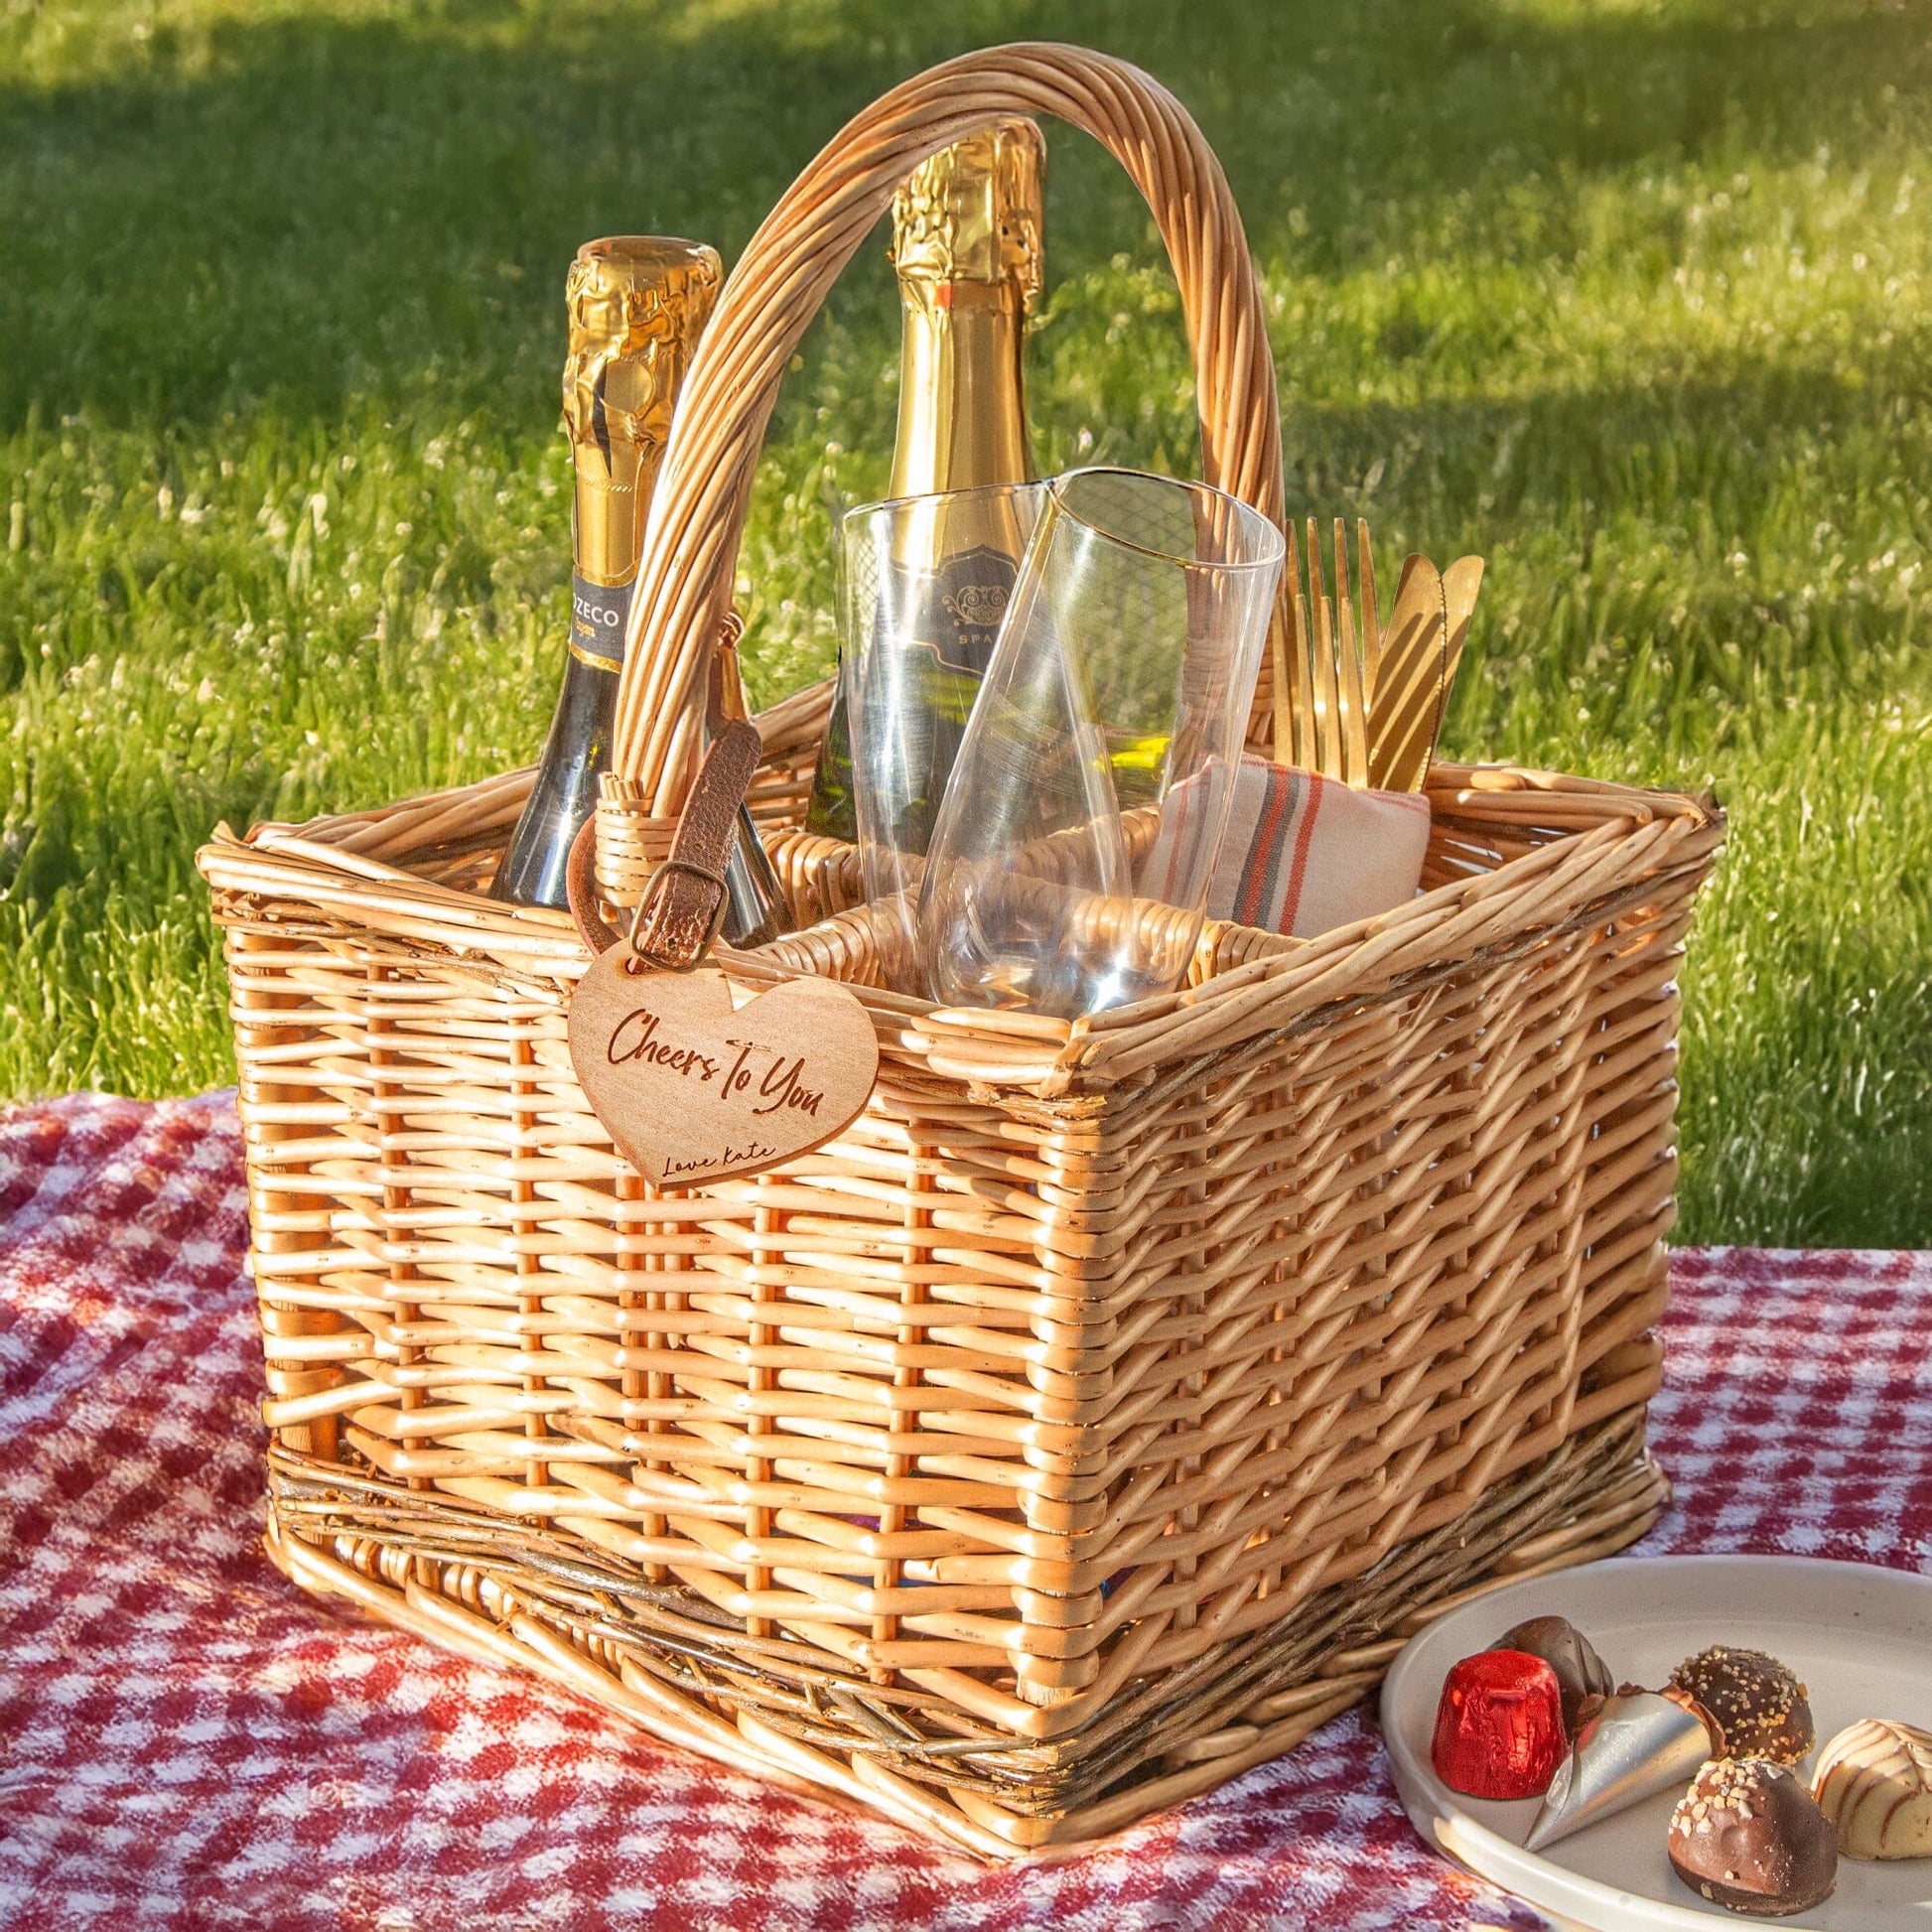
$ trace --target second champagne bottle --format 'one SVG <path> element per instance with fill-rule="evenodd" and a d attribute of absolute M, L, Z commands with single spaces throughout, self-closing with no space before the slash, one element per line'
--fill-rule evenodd
<path fill-rule="evenodd" d="M 1015 120 L 996 125 L 932 156 L 909 177 L 896 200 L 893 252 L 902 308 L 900 391 L 889 495 L 894 499 L 1025 483 L 1034 476 L 1025 400 L 1023 350 L 1026 318 L 1041 287 L 1044 141 L 1033 121 Z M 926 715 L 896 722 L 901 736 L 914 729 L 925 739 L 931 792 L 918 803 L 919 825 L 905 828 L 910 849 L 921 851 L 998 631 L 1022 547 L 1017 529 L 976 527 L 987 512 L 959 504 L 947 513 L 907 520 L 904 553 L 879 562 L 906 580 L 946 580 L 885 602 L 944 614 L 933 634 L 904 643 L 919 656 L 916 673 L 897 682 Z M 842 672 L 814 780 L 806 829 L 850 842 L 859 836 L 853 788 L 851 678 Z"/>

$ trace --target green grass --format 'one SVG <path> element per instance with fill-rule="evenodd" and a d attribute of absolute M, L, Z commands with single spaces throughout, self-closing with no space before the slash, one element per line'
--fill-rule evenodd
<path fill-rule="evenodd" d="M 1683 1233 L 1704 1240 L 1932 1245 L 1932 662 L 1920 636 L 1932 607 L 1932 12 L 1822 1 L 1657 6 L 1436 0 L 1335 5 L 719 0 L 683 7 L 579 0 L 0 0 L 0 1092 L 192 1090 L 232 1077 L 214 951 L 191 853 L 211 824 L 368 804 L 525 760 L 547 720 L 565 617 L 567 498 L 558 423 L 562 272 L 579 239 L 617 229 L 688 232 L 736 252 L 785 182 L 847 114 L 919 64 L 1005 37 L 1081 38 L 1139 60 L 1189 102 L 1227 165 L 1270 288 L 1294 507 L 1369 514 L 1384 557 L 1480 549 L 1492 563 L 1448 736 L 1449 751 L 1722 792 L 1733 830 L 1685 973 Z M 1107 457 L 1191 472 L 1197 455 L 1174 294 L 1131 191 L 1090 143 L 1050 129 L 1049 301 L 1032 345 L 1035 419 L 1044 463 Z M 782 397 L 742 562 L 755 693 L 769 698 L 830 663 L 828 510 L 882 485 L 895 406 L 895 300 L 878 248 L 848 276 Z"/>

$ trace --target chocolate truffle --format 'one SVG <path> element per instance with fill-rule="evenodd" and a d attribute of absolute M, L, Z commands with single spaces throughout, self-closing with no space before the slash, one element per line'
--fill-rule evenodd
<path fill-rule="evenodd" d="M 1836 1831 L 1840 1852 L 1857 1860 L 1932 1858 L 1932 1732 L 1901 1723 L 1864 1720 L 1839 1732 L 1822 1748 L 1812 1783 L 1813 1796 Z"/>
<path fill-rule="evenodd" d="M 1831 1894 L 1837 1881 L 1838 1846 L 1833 1830 L 1800 1779 L 1787 1767 L 1763 1758 L 1725 1758 L 1707 1762 L 1672 1817 L 1667 1843 L 1669 1859 L 1678 1876 L 1704 1899 L 1738 1912 L 1782 1917 L 1809 1909 Z"/>
<path fill-rule="evenodd" d="M 1702 1704 L 1723 1732 L 1725 1753 L 1734 1758 L 1763 1757 L 1790 1766 L 1811 1750 L 1816 1735 L 1806 1688 L 1779 1660 L 1759 1651 L 1717 1645 L 1686 1660 L 1672 1673 L 1669 1684 Z"/>
<path fill-rule="evenodd" d="M 1520 1652 L 1542 1658 L 1554 1671 L 1560 1684 L 1566 1732 L 1573 1738 L 1580 1728 L 1586 1699 L 1608 1697 L 1614 1689 L 1610 1673 L 1589 1642 L 1566 1617 L 1550 1614 L 1525 1619 L 1495 1640 L 1492 1649 Z"/>

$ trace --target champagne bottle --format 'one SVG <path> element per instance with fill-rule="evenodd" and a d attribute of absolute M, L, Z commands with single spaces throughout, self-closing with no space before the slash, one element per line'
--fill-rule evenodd
<path fill-rule="evenodd" d="M 608 766 L 626 623 L 647 511 L 679 387 L 721 283 L 721 260 L 711 247 L 667 237 L 614 237 L 588 242 L 579 250 L 568 275 L 569 350 L 563 380 L 564 416 L 574 469 L 572 616 L 563 685 L 530 794 L 491 889 L 492 897 L 558 907 L 566 905 L 565 871 L 571 843 L 595 807 L 599 774 Z"/>
<path fill-rule="evenodd" d="M 909 177 L 896 200 L 893 253 L 902 308 L 900 393 L 889 497 L 896 498 L 1028 482 L 1034 477 L 1025 406 L 1023 356 L 1024 323 L 1041 282 L 1043 141 L 1034 122 L 1017 120 L 997 125 L 932 156 Z M 943 594 L 926 602 L 953 615 L 944 634 L 920 640 L 930 657 L 910 686 L 929 716 L 933 795 L 921 808 L 923 828 L 911 828 L 912 849 L 921 850 L 987 663 L 1023 547 L 1013 518 L 983 505 L 935 509 L 892 565 L 908 577 L 943 573 Z M 842 678 L 828 723 L 807 815 L 807 830 L 852 842 L 856 835 L 847 680 Z M 908 608 L 903 596 L 881 602 Z"/>

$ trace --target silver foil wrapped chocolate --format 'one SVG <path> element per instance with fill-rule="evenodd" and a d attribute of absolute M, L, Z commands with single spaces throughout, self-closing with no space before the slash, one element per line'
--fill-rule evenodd
<path fill-rule="evenodd" d="M 1559 1764 L 1524 1848 L 1535 1853 L 1596 1821 L 1693 1778 L 1716 1746 L 1703 1721 L 1685 1706 L 1657 1693 L 1637 1692 L 1612 1695 L 1583 1725 L 1566 1759 Z"/>

